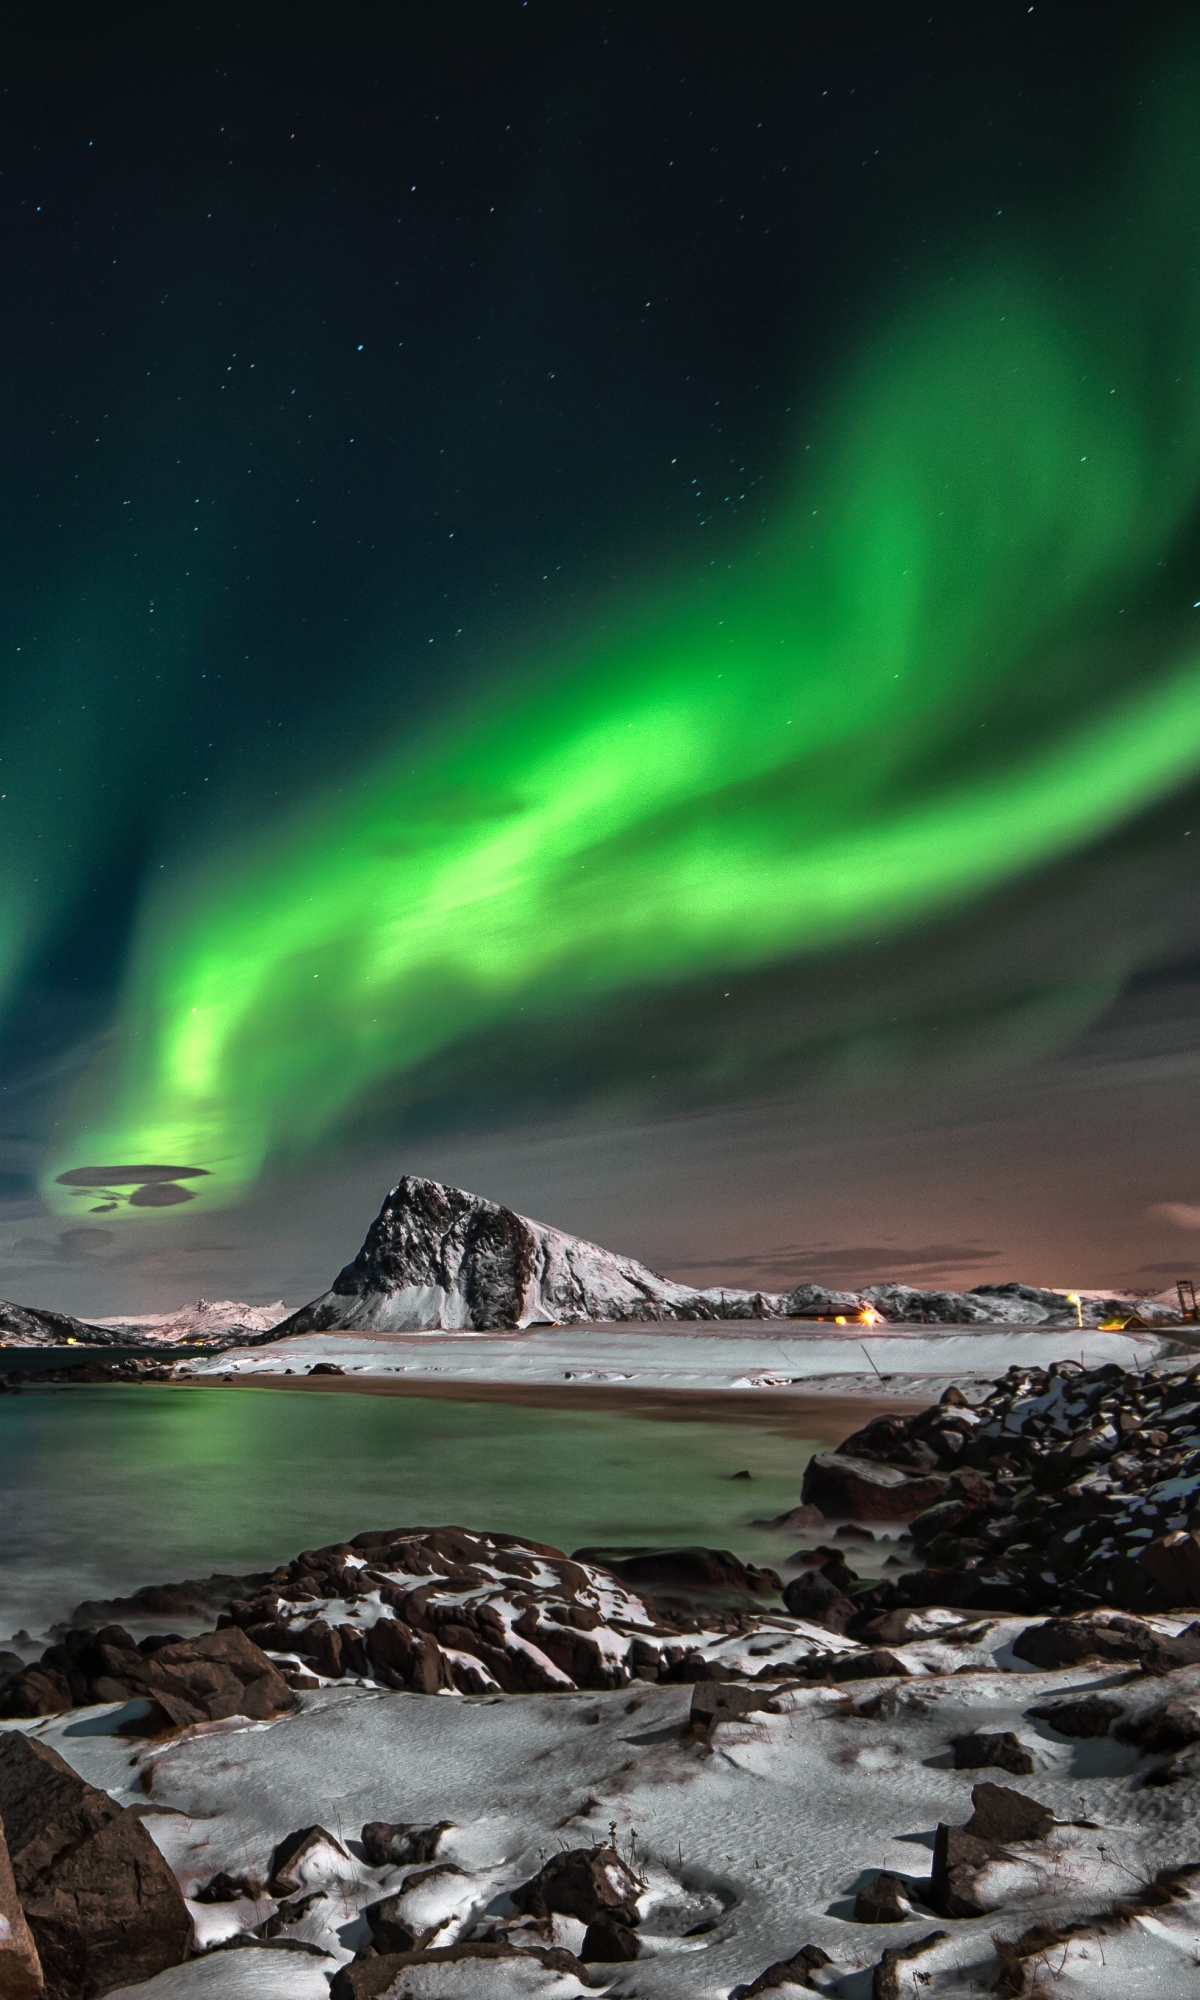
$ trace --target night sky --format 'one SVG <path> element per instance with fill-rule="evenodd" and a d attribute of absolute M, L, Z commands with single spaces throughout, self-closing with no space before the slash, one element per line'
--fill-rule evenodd
<path fill-rule="evenodd" d="M 0 1294 L 96 1315 L 214 1295 L 302 1300 L 326 1285 L 401 1171 L 448 1179 L 702 1283 L 1029 1281 L 1157 1287 L 1194 1270 L 1200 1242 L 1200 45 L 1182 8 L 1068 5 L 655 7 L 490 0 L 490 5 L 181 16 L 125 32 L 108 21 L 7 46 L 0 63 L 0 374 L 6 476 L 0 486 Z"/>

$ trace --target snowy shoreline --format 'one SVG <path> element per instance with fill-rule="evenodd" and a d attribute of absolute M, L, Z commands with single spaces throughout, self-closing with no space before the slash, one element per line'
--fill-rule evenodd
<path fill-rule="evenodd" d="M 178 1364 L 179 1378 L 265 1380 L 322 1367 L 365 1382 L 474 1384 L 508 1389 L 563 1387 L 690 1391 L 732 1396 L 765 1391 L 784 1397 L 842 1394 L 932 1398 L 950 1381 L 994 1379 L 1010 1367 L 1042 1367 L 1065 1360 L 1092 1367 L 1114 1362 L 1133 1371 L 1189 1358 L 1178 1338 L 1157 1332 L 1003 1326 L 935 1329 L 919 1326 L 805 1328 L 794 1322 L 734 1322 L 649 1325 L 614 1324 L 477 1333 L 362 1331 L 310 1332 Z"/>

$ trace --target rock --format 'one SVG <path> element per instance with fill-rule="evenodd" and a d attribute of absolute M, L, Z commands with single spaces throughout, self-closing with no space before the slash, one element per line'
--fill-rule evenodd
<path fill-rule="evenodd" d="M 887 1924 L 904 1922 L 912 1913 L 908 1900 L 906 1885 L 898 1875 L 883 1871 L 857 1893 L 854 1908 L 854 1921 L 867 1924 Z"/>
<path fill-rule="evenodd" d="M 612 1918 L 605 1918 L 588 1925 L 578 1956 L 585 1963 L 621 1963 L 636 1960 L 640 1952 L 640 1945 L 635 1932 L 628 1926 Z"/>
<path fill-rule="evenodd" d="M 382 1867 L 390 1865 L 423 1864 L 433 1861 L 438 1852 L 444 1834 L 452 1829 L 454 1822 L 443 1821 L 425 1825 L 401 1823 L 371 1822 L 363 1825 L 360 1837 L 366 1858 L 372 1866 Z"/>
<path fill-rule="evenodd" d="M 992 1843 L 1037 1842 L 1044 1840 L 1055 1823 L 1054 1814 L 1045 1806 L 1014 1789 L 985 1782 L 974 1787 L 972 1792 L 973 1814 L 963 1830 L 967 1835 Z"/>
<path fill-rule="evenodd" d="M 163 1646 L 144 1661 L 140 1681 L 134 1681 L 135 1691 L 147 1694 L 158 1702 L 172 1722 L 223 1719 L 236 1713 L 260 1721 L 295 1707 L 295 1697 L 267 1656 L 236 1626 Z"/>
<path fill-rule="evenodd" d="M 571 1974 L 585 1987 L 589 1979 L 583 1962 L 562 1948 L 545 1949 L 517 1947 L 506 1944 L 467 1942 L 445 1947 L 357 1959 L 341 1967 L 330 1983 L 330 2000 L 405 2000 L 412 1990 L 404 1975 L 416 1967 L 525 1960 L 540 1962 L 546 1969 Z"/>
<path fill-rule="evenodd" d="M 910 1669 L 903 1660 L 887 1649 L 874 1648 L 858 1652 L 814 1656 L 806 1665 L 809 1677 L 820 1679 L 827 1675 L 836 1682 L 895 1676 L 902 1678 L 908 1677 Z"/>
<path fill-rule="evenodd" d="M 694 1683 L 691 1701 L 690 1722 L 693 1729 L 707 1733 L 719 1722 L 737 1719 L 747 1714 L 763 1711 L 767 1702 L 779 1692 L 779 1687 L 753 1683 L 705 1680 Z"/>
<path fill-rule="evenodd" d="M 294 1706 L 296 1699 L 273 1664 L 243 1631 L 230 1627 L 192 1639 L 153 1639 L 137 1645 L 123 1628 L 109 1625 L 98 1632 L 74 1629 L 47 1650 L 39 1664 L 11 1681 L 0 1700 L 0 1714 L 17 1715 L 57 1712 L 78 1704 L 143 1697 L 155 1705 L 140 1727 L 145 1733 L 240 1714 L 261 1720 Z"/>
<path fill-rule="evenodd" d="M 972 1788 L 973 1814 L 964 1826 L 940 1824 L 936 1830 L 929 1902 L 943 1916 L 964 1919 L 984 1914 L 994 1906 L 980 1891 L 977 1878 L 990 1861 L 1005 1855 L 1009 1843 L 1041 1842 L 1055 1824 L 1054 1815 L 1040 1803 L 1013 1789 L 985 1782 Z"/>
<path fill-rule="evenodd" d="M 65 1711 L 74 1705 L 69 1681 L 59 1672 L 39 1666 L 29 1666 L 9 1681 L 0 1695 L 0 1718 L 26 1718 Z"/>
<path fill-rule="evenodd" d="M 332 1874 L 341 1874 L 339 1862 L 349 1863 L 350 1858 L 342 1844 L 318 1824 L 294 1831 L 276 1845 L 271 1858 L 268 1882 L 269 1893 L 276 1897 L 294 1896 L 300 1892 L 324 1887 Z"/>
<path fill-rule="evenodd" d="M 1200 1532 L 1190 1529 L 1175 1531 L 1154 1539 L 1144 1547 L 1137 1559 L 1166 1592 L 1171 1604 L 1176 1606 L 1200 1604 Z"/>
<path fill-rule="evenodd" d="M 588 1925 L 611 1918 L 630 1927 L 638 1925 L 637 1902 L 643 1887 L 612 1845 L 603 1844 L 589 1849 L 570 1850 L 552 1856 L 534 1878 L 510 1892 L 516 1909 L 539 1918 L 557 1914 L 574 1917 Z"/>
<path fill-rule="evenodd" d="M 1138 1661 L 1152 1636 L 1146 1628 L 1120 1618 L 1104 1622 L 1086 1617 L 1051 1618 L 1038 1625 L 1027 1627 L 1013 1642 L 1013 1651 L 1019 1657 L 1039 1667 L 1052 1669 L 1075 1666 L 1092 1659 L 1124 1661 Z"/>
<path fill-rule="evenodd" d="M 797 1985 L 815 1990 L 811 1975 L 834 1962 L 820 1946 L 806 1944 L 789 1960 L 776 1962 L 767 1968 L 751 1982 L 734 1988 L 730 2000 L 754 2000 L 754 1996 L 775 1990 L 785 1985 Z"/>
<path fill-rule="evenodd" d="M 898 1468 L 838 1452 L 814 1454 L 806 1466 L 802 1487 L 802 1503 L 816 1506 L 826 1518 L 885 1522 L 910 1521 L 945 1497 L 947 1481 L 937 1476 L 915 1477 Z"/>
<path fill-rule="evenodd" d="M 790 1580 L 783 1590 L 784 1606 L 792 1616 L 820 1625 L 833 1632 L 843 1635 L 856 1615 L 857 1608 L 853 1600 L 840 1590 L 822 1569 L 808 1571 Z"/>
<path fill-rule="evenodd" d="M 1012 1731 L 1000 1732 L 978 1731 L 957 1736 L 952 1741 L 955 1770 L 975 1769 L 992 1766 L 1004 1769 L 1013 1775 L 1032 1775 L 1036 1768 L 1033 1757 Z"/>
<path fill-rule="evenodd" d="M 0 1816 L 5 1828 L 15 1885 L 42 1964 L 48 2000 L 91 2000 L 118 1987 L 146 1980 L 189 1956 L 193 1926 L 177 1881 L 139 1819 L 83 1781 L 54 1750 L 16 1730 L 0 1733 Z"/>
<path fill-rule="evenodd" d="M 1126 1722 L 1115 1731 L 1119 1741 L 1135 1744 L 1143 1753 L 1153 1755 L 1172 1754 L 1186 1748 L 1200 1740 L 1200 1700 L 1186 1697 L 1172 1699 L 1155 1709 L 1147 1716 Z"/>
<path fill-rule="evenodd" d="M 397 1906 L 399 1899 L 395 1894 L 365 1907 L 364 1912 L 376 1951 L 381 1955 L 412 1952 L 419 1945 L 413 1927 L 405 1922 Z"/>
<path fill-rule="evenodd" d="M 793 1508 L 780 1516 L 752 1521 L 751 1526 L 769 1527 L 794 1535 L 824 1533 L 829 1524 L 819 1508 L 809 1503 Z"/>
<path fill-rule="evenodd" d="M 1119 1704 L 1096 1694 L 1075 1699 L 1057 1701 L 1032 1707 L 1025 1712 L 1029 1717 L 1047 1722 L 1058 1734 L 1072 1738 L 1097 1739 L 1107 1735 L 1112 1725 L 1124 1712 Z"/>
<path fill-rule="evenodd" d="M 601 1561 L 612 1573 L 639 1590 L 691 1597 L 698 1594 L 731 1594 L 744 1597 L 774 1595 L 782 1589 L 782 1581 L 773 1570 L 743 1564 L 731 1551 L 690 1547 L 636 1550 L 624 1555 L 598 1548 L 583 1548 L 574 1553 L 572 1561 Z"/>
<path fill-rule="evenodd" d="M 312 1365 L 307 1372 L 309 1376 L 345 1376 L 347 1372 L 345 1368 L 338 1364 L 329 1362 L 322 1362 Z"/>
<path fill-rule="evenodd" d="M 250 1882 L 246 1877 L 234 1876 L 225 1871 L 219 1871 L 206 1884 L 193 1890 L 190 1900 L 203 1904 L 218 1904 L 253 1898 L 261 1891 L 261 1885 Z"/>
<path fill-rule="evenodd" d="M 947 1932 L 935 1931 L 905 1946 L 886 1948 L 872 1973 L 871 2000 L 902 2000 L 907 1980 L 902 1984 L 901 1967 L 923 1956 L 947 1936 Z"/>
<path fill-rule="evenodd" d="M 5 2000 L 41 2000 L 44 1988 L 41 1963 L 19 1899 L 3 1829 L 0 1824 L 0 1995 Z"/>
<path fill-rule="evenodd" d="M 963 1827 L 939 1824 L 936 1830 L 931 1882 L 928 1902 L 942 1915 L 955 1918 L 970 1918 L 984 1913 L 990 1906 L 981 1900 L 976 1890 L 976 1876 L 998 1852 L 996 1844 L 967 1832 Z"/>

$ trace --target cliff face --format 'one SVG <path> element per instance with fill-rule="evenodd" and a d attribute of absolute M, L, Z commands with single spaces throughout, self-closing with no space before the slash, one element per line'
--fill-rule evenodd
<path fill-rule="evenodd" d="M 1066 1295 L 1017 1284 L 981 1287 L 969 1293 L 928 1292 L 893 1283 L 857 1292 L 831 1292 L 809 1284 L 785 1293 L 691 1288 L 661 1276 L 638 1262 L 525 1217 L 493 1201 L 416 1176 L 406 1176 L 390 1191 L 356 1258 L 339 1273 L 329 1291 L 249 1344 L 260 1344 L 292 1334 L 329 1330 L 483 1330 L 543 1323 L 646 1322 L 857 1316 L 867 1307 L 885 1321 L 919 1321 L 949 1324 L 1013 1323 L 1049 1326 L 1075 1324 L 1077 1307 Z M 1131 1310 L 1128 1300 L 1085 1300 L 1083 1318 L 1089 1326 Z M 1178 1317 L 1159 1307 L 1152 1310 L 1164 1325 Z"/>

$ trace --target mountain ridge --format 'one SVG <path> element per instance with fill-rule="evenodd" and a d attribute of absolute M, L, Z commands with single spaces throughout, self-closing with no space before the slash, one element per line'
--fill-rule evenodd
<path fill-rule="evenodd" d="M 892 1282 L 847 1292 L 806 1283 L 781 1293 L 720 1287 L 694 1288 L 665 1277 L 638 1261 L 519 1214 L 498 1202 L 415 1175 L 405 1175 L 389 1192 L 357 1255 L 339 1272 L 328 1291 L 246 1345 L 263 1345 L 292 1335 L 324 1331 L 484 1331 L 548 1324 L 834 1318 L 951 1324 L 1095 1325 L 1133 1312 L 1135 1300 L 1117 1295 L 1082 1298 L 1017 1282 L 983 1285 L 964 1293 L 926 1291 Z M 1158 1302 L 1140 1301 L 1137 1308 L 1156 1325 L 1178 1325 L 1181 1314 Z"/>

